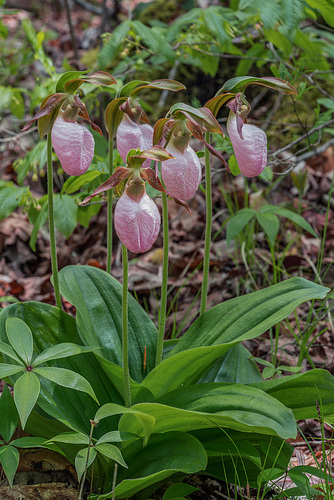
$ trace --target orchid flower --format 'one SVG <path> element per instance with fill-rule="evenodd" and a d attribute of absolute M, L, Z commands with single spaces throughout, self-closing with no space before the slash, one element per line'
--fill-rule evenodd
<path fill-rule="evenodd" d="M 246 117 L 250 110 L 250 106 L 239 92 L 233 100 L 229 101 L 227 105 L 229 106 L 230 112 L 227 123 L 227 129 L 240 170 L 243 175 L 247 177 L 254 177 L 261 174 L 267 163 L 267 138 L 264 131 L 257 127 L 246 123 Z"/>
<path fill-rule="evenodd" d="M 159 233 L 161 220 L 159 211 L 155 203 L 146 193 L 144 184 L 141 180 L 139 185 L 141 188 L 138 194 L 136 192 L 137 188 L 135 185 L 136 181 L 130 181 L 125 189 L 116 206 L 114 220 L 116 232 L 121 242 L 131 251 L 135 253 L 147 252 L 153 245 Z"/>
<path fill-rule="evenodd" d="M 60 110 L 51 130 L 51 139 L 54 150 L 57 155 L 63 169 L 67 174 L 77 176 L 86 172 L 90 165 L 94 155 L 94 139 L 92 133 L 82 125 L 74 121 L 67 121 L 64 111 Z"/>
<path fill-rule="evenodd" d="M 130 150 L 126 159 L 126 166 L 116 168 L 114 174 L 105 182 L 95 190 L 92 194 L 85 198 L 81 204 L 85 204 L 90 201 L 93 197 L 103 192 L 113 188 L 120 197 L 115 209 L 114 222 L 117 234 L 122 243 L 131 251 L 135 253 L 144 252 L 148 251 L 154 243 L 158 235 L 160 228 L 160 216 L 159 211 L 153 200 L 148 196 L 145 190 L 145 184 L 146 180 L 152 187 L 162 192 L 166 192 L 160 181 L 151 168 L 145 168 L 144 163 L 147 159 L 155 161 L 164 161 L 173 158 L 168 152 L 159 146 L 155 146 L 148 150 L 143 151 L 137 150 Z M 187 208 L 187 205 L 180 200 L 175 200 L 178 202 Z"/>

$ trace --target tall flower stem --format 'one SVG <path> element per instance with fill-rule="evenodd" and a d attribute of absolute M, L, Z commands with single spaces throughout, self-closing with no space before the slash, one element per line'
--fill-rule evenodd
<path fill-rule="evenodd" d="M 168 213 L 167 194 L 162 192 L 163 235 L 163 261 L 162 280 L 161 295 L 160 312 L 158 330 L 158 337 L 156 359 L 156 365 L 161 363 L 163 355 L 163 346 L 165 329 L 166 321 L 167 299 L 168 270 L 169 242 L 168 219 Z"/>
<path fill-rule="evenodd" d="M 56 240 L 55 233 L 54 214 L 53 191 L 53 180 L 52 157 L 52 151 L 51 132 L 47 136 L 47 179 L 48 201 L 49 230 L 50 238 L 51 265 L 52 271 L 54 290 L 55 294 L 56 306 L 61 309 L 62 305 L 61 302 L 61 298 L 59 286 L 58 271 L 57 259 Z"/>
<path fill-rule="evenodd" d="M 112 251 L 112 216 L 113 218 L 112 209 L 112 201 L 113 189 L 109 189 L 107 193 L 107 261 L 106 270 L 110 275 L 111 271 Z M 108 160 L 108 164 L 109 176 L 113 175 L 113 138 L 109 137 L 109 145 Z"/>
<path fill-rule="evenodd" d="M 129 367 L 128 344 L 128 258 L 127 249 L 123 244 L 122 247 L 123 278 L 122 299 L 122 353 L 123 361 L 124 383 L 124 392 L 125 406 L 130 408 L 131 404 L 131 395 L 130 380 Z"/>
<path fill-rule="evenodd" d="M 210 256 L 211 237 L 212 229 L 212 199 L 211 178 L 210 159 L 209 152 L 207 148 L 205 148 L 205 177 L 206 199 L 206 219 L 205 242 L 204 250 L 203 273 L 202 286 L 201 297 L 200 316 L 206 311 L 207 299 L 208 286 L 209 278 Z M 206 142 L 210 142 L 210 135 L 207 131 L 205 138 Z"/>

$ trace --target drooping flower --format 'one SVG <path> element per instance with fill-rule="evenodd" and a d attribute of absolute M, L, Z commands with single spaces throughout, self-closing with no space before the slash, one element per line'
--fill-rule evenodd
<path fill-rule="evenodd" d="M 149 197 L 145 191 L 139 199 L 132 198 L 129 194 L 129 189 L 126 189 L 120 198 L 116 206 L 114 218 L 115 229 L 120 240 L 129 250 L 135 253 L 147 252 L 151 248 L 157 237 L 160 229 L 160 215 L 157 207 L 153 200 Z"/>
<path fill-rule="evenodd" d="M 118 152 L 125 163 L 127 155 L 130 149 L 148 150 L 152 147 L 153 135 L 153 128 L 149 124 L 143 123 L 139 124 L 134 121 L 125 113 L 117 131 L 116 139 Z M 143 167 L 150 166 L 150 160 L 146 160 Z"/>
<path fill-rule="evenodd" d="M 201 164 L 194 150 L 188 145 L 183 152 L 176 148 L 173 144 L 169 144 L 166 149 L 174 158 L 163 163 L 161 169 L 162 178 L 164 182 L 167 192 L 174 197 L 182 200 L 187 201 L 193 198 L 199 186 L 201 179 Z"/>
<path fill-rule="evenodd" d="M 256 126 L 245 123 L 246 117 L 250 108 L 239 92 L 228 104 L 231 110 L 227 122 L 227 129 L 240 170 L 243 175 L 247 177 L 254 177 L 261 174 L 267 163 L 267 138 L 265 132 Z"/>
<path fill-rule="evenodd" d="M 77 176 L 86 172 L 90 165 L 94 155 L 94 139 L 92 133 L 82 125 L 76 122 L 68 121 L 64 120 L 64 114 L 61 110 L 52 127 L 51 136 L 52 143 L 54 150 L 58 157 L 63 169 L 67 174 Z"/>

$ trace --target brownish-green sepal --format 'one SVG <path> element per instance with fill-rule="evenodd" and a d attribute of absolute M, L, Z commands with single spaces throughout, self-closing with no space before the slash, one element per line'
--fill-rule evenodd
<path fill-rule="evenodd" d="M 155 80 L 151 82 L 148 82 L 143 85 L 141 85 L 137 87 L 130 92 L 131 97 L 135 97 L 143 90 L 149 88 L 151 88 L 163 90 L 167 90 L 175 92 L 182 90 L 186 88 L 182 83 L 172 80 L 166 79 L 163 79 L 159 80 Z"/>
<path fill-rule="evenodd" d="M 216 96 L 210 99 L 205 105 L 206 108 L 210 109 L 210 110 L 215 117 L 216 117 L 220 109 L 226 102 L 235 97 L 236 93 L 225 93 Z"/>
<path fill-rule="evenodd" d="M 105 86 L 115 84 L 117 83 L 115 78 L 107 72 L 99 71 L 83 78 L 78 78 L 71 80 L 67 81 L 64 86 L 66 93 L 73 94 L 84 82 L 89 83 L 97 85 L 103 85 Z"/>
<path fill-rule="evenodd" d="M 248 76 L 242 77 L 236 77 L 231 79 L 226 82 L 222 88 L 218 91 L 216 95 L 222 94 L 226 92 L 243 92 L 248 85 L 252 84 L 256 84 L 268 87 L 281 93 L 286 94 L 292 94 L 297 95 L 296 89 L 288 82 L 279 78 L 273 77 L 263 77 L 259 78 Z"/>
<path fill-rule="evenodd" d="M 162 137 L 163 137 L 164 131 L 165 126 L 167 122 L 171 121 L 173 121 L 168 118 L 162 118 L 157 121 L 154 127 L 153 138 L 153 145 L 154 145 L 158 144 Z"/>
<path fill-rule="evenodd" d="M 165 149 L 157 145 L 150 148 L 152 149 L 142 151 L 133 155 L 132 154 L 132 158 L 143 158 L 152 160 L 157 161 L 164 161 L 169 159 L 173 159 L 174 157 L 168 153 Z M 131 165 L 131 155 L 128 159 L 128 160 Z"/>
<path fill-rule="evenodd" d="M 76 105 L 79 109 L 78 117 L 79 116 L 89 122 L 92 129 L 97 132 L 102 136 L 103 136 L 103 134 L 99 126 L 93 122 L 91 120 L 85 106 L 77 95 L 73 96 L 73 97 L 75 101 Z"/>
<path fill-rule="evenodd" d="M 159 178 L 151 168 L 142 168 L 140 172 L 141 177 L 146 181 L 155 189 L 161 192 L 166 192 Z"/>
<path fill-rule="evenodd" d="M 181 117 L 178 115 L 183 115 L 183 117 L 194 120 L 203 130 L 213 133 L 218 133 L 224 135 L 222 130 L 219 124 L 216 119 L 208 108 L 204 107 L 200 108 L 194 108 L 190 106 L 183 103 L 177 103 L 170 109 L 169 114 L 173 115 L 176 117 Z"/>
<path fill-rule="evenodd" d="M 117 167 L 113 175 L 106 181 L 102 184 L 90 195 L 85 198 L 79 205 L 84 205 L 88 203 L 92 198 L 101 193 L 116 187 L 119 184 L 127 179 L 131 174 L 133 170 L 126 167 Z"/>
<path fill-rule="evenodd" d="M 55 93 L 57 94 L 52 94 L 46 97 L 42 102 L 39 110 L 31 120 L 26 123 L 22 130 L 25 131 L 29 129 L 36 120 L 39 120 L 38 125 L 40 137 L 42 137 L 51 131 L 52 126 L 55 119 L 62 104 L 66 100 L 67 95 L 63 93 Z"/>
<path fill-rule="evenodd" d="M 126 97 L 122 97 L 115 99 L 109 103 L 106 109 L 105 114 L 105 122 L 106 128 L 111 139 L 116 137 L 117 130 L 120 123 L 124 115 L 124 114 L 120 107 L 127 99 Z"/>

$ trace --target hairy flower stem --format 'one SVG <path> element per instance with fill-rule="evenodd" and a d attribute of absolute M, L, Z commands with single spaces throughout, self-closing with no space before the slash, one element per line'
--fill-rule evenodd
<path fill-rule="evenodd" d="M 209 150 L 205 146 L 205 177 L 206 199 L 206 221 L 205 240 L 202 283 L 201 298 L 200 315 L 202 315 L 206 310 L 209 275 L 210 259 L 211 231 L 212 233 L 212 200 L 211 179 L 210 158 L 209 154 Z M 210 135 L 207 131 L 205 138 L 206 142 L 210 142 Z"/>
<path fill-rule="evenodd" d="M 111 271 L 112 251 L 112 203 L 113 189 L 109 189 L 107 193 L 107 261 L 106 270 L 110 275 Z M 109 149 L 108 158 L 109 176 L 112 176 L 113 172 L 113 138 L 109 137 Z"/>
<path fill-rule="evenodd" d="M 160 312 L 158 330 L 158 337 L 156 359 L 156 366 L 162 362 L 163 352 L 163 346 L 166 320 L 167 298 L 168 270 L 169 242 L 168 219 L 168 215 L 167 194 L 162 192 L 163 236 L 163 261 L 162 280 L 161 295 Z"/>
<path fill-rule="evenodd" d="M 124 383 L 124 398 L 126 407 L 131 407 L 131 397 L 130 378 L 129 369 L 128 346 L 128 260 L 127 249 L 123 244 L 122 247 L 123 278 L 122 299 L 122 353 L 123 361 Z"/>
<path fill-rule="evenodd" d="M 48 201 L 49 230 L 50 238 L 51 265 L 52 269 L 53 282 L 55 295 L 56 305 L 60 310 L 62 306 L 59 285 L 58 273 L 57 258 L 56 241 L 55 232 L 54 215 L 53 192 L 53 180 L 52 157 L 52 151 L 51 132 L 47 136 L 47 179 Z"/>

